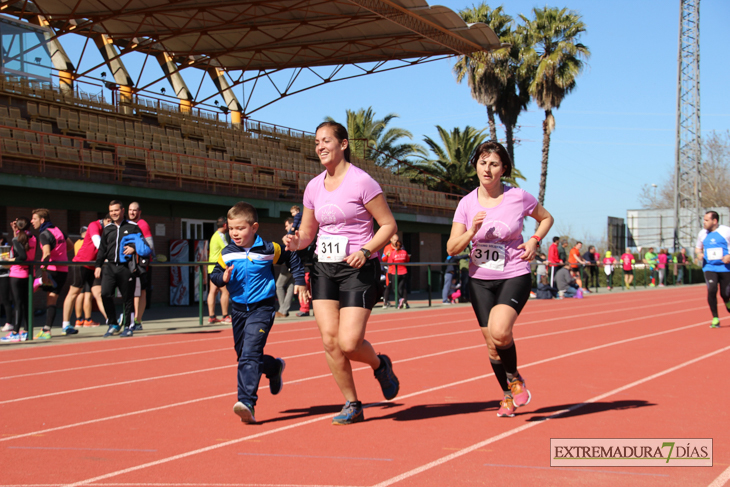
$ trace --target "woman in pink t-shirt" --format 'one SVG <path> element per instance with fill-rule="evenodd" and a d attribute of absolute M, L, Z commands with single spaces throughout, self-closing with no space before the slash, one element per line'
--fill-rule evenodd
<path fill-rule="evenodd" d="M 315 150 L 325 170 L 307 184 L 303 199 L 304 209 L 299 231 L 283 238 L 287 251 L 305 248 L 317 237 L 317 259 L 311 276 L 312 302 L 330 370 L 346 401 L 342 410 L 333 420 L 333 424 L 351 424 L 364 420 L 362 404 L 358 399 L 352 372 L 351 361 L 364 362 L 372 367 L 387 400 L 394 398 L 399 390 L 399 382 L 392 370 L 392 363 L 387 355 L 377 355 L 370 343 L 364 339 L 366 324 L 380 293 L 380 266 L 376 250 L 382 248 L 397 230 L 397 225 L 378 184 L 365 172 L 350 163 L 350 151 L 347 131 L 344 126 L 335 122 L 325 122 L 318 127 L 315 136 Z M 379 230 L 374 234 L 373 219 L 378 222 Z"/>
<path fill-rule="evenodd" d="M 517 356 L 512 331 L 516 319 L 529 298 L 531 289 L 530 261 L 534 258 L 538 246 L 553 224 L 553 218 L 532 195 L 519 188 L 513 188 L 502 183 L 501 178 L 512 175 L 512 162 L 507 152 L 501 144 L 491 141 L 479 145 L 470 161 L 476 170 L 479 186 L 461 200 L 456 210 L 447 249 L 449 255 L 456 255 L 472 244 L 471 258 L 469 267 L 471 302 L 488 347 L 491 365 L 504 394 L 497 416 L 513 417 L 515 409 L 530 403 L 531 395 L 517 369 Z M 540 223 L 535 233 L 526 243 L 522 239 L 523 221 L 529 215 Z"/>

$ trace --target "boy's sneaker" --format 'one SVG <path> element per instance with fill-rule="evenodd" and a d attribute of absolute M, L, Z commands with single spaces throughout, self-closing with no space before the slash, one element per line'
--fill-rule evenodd
<path fill-rule="evenodd" d="M 103 337 L 107 337 L 119 334 L 120 332 L 120 326 L 118 325 L 109 325 L 107 332 L 103 335 Z"/>
<path fill-rule="evenodd" d="M 347 401 L 340 413 L 333 418 L 332 425 L 348 425 L 364 421 L 364 415 L 361 401 L 351 402 Z"/>
<path fill-rule="evenodd" d="M 131 327 L 127 327 L 121 334 L 120 332 L 120 337 L 132 337 L 133 335 L 133 328 Z"/>
<path fill-rule="evenodd" d="M 234 405 L 233 409 L 234 413 L 240 417 L 242 422 L 252 424 L 256 422 L 254 414 L 254 407 L 251 405 L 243 403 L 239 401 Z"/>
<path fill-rule="evenodd" d="M 531 394 L 525 385 L 525 381 L 521 377 L 513 380 L 508 384 L 512 393 L 513 403 L 515 408 L 524 406 L 530 403 L 531 398 Z"/>
<path fill-rule="evenodd" d="M 505 396 L 503 400 L 500 402 L 500 406 L 496 416 L 501 417 L 515 417 L 515 406 L 513 402 L 513 397 Z"/>
<path fill-rule="evenodd" d="M 213 316 L 210 316 L 208 320 L 208 324 L 215 324 L 220 322 L 222 320 L 218 320 L 217 317 Z"/>
<path fill-rule="evenodd" d="M 34 339 L 38 340 L 39 339 L 43 340 L 50 339 L 51 339 L 51 334 L 50 330 L 41 330 L 35 335 Z"/>
<path fill-rule="evenodd" d="M 84 320 L 83 325 L 85 327 L 96 327 L 100 326 L 100 323 L 94 321 L 89 319 L 90 320 Z"/>
<path fill-rule="evenodd" d="M 12 324 L 8 323 L 7 323 L 3 326 L 2 331 L 4 332 L 8 331 L 12 331 L 14 330 L 14 326 Z"/>
<path fill-rule="evenodd" d="M 12 332 L 7 335 L 1 338 L 0 339 L 1 343 L 11 343 L 20 342 L 21 340 L 21 335 L 18 333 L 12 333 Z"/>
<path fill-rule="evenodd" d="M 232 324 L 232 319 L 230 315 L 226 315 L 225 317 L 224 315 L 220 321 L 220 322 L 224 324 Z"/>
<path fill-rule="evenodd" d="M 379 382 L 384 396 L 386 400 L 390 400 L 396 397 L 399 391 L 399 381 L 392 369 L 392 363 L 390 359 L 387 355 L 378 355 L 381 361 L 380 366 L 375 370 L 374 375 Z"/>
<path fill-rule="evenodd" d="M 279 362 L 279 369 L 277 375 L 269 378 L 269 388 L 272 395 L 276 395 L 283 389 L 283 384 L 282 375 L 286 365 L 285 361 L 281 358 L 276 358 L 277 362 Z"/>
<path fill-rule="evenodd" d="M 79 333 L 79 331 L 72 326 L 68 326 L 64 328 L 63 329 L 62 334 L 65 335 L 74 335 Z"/>
<path fill-rule="evenodd" d="M 710 328 L 719 328 L 720 326 L 720 322 L 719 318 L 713 318 L 711 323 Z"/>

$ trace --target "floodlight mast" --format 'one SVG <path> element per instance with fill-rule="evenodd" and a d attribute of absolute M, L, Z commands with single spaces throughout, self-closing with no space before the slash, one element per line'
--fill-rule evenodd
<path fill-rule="evenodd" d="M 701 142 L 700 119 L 700 0 L 680 0 L 677 101 L 676 124 L 674 209 L 674 249 L 676 253 L 682 246 L 692 246 L 701 226 L 703 208 L 701 202 Z"/>

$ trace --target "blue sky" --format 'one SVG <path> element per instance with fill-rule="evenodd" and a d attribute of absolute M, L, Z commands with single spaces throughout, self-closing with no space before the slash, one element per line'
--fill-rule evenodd
<path fill-rule="evenodd" d="M 573 9 L 582 15 L 588 29 L 581 39 L 593 53 L 575 89 L 555 112 L 556 126 L 551 145 L 545 206 L 557 218 L 552 234 L 570 232 L 574 237 L 585 239 L 603 237 L 608 216 L 625 218 L 626 210 L 640 207 L 638 196 L 643 185 L 660 184 L 673 172 L 674 164 L 679 0 L 602 1 L 574 0 L 570 3 L 548 4 Z M 480 129 L 486 127 L 486 110 L 471 98 L 468 87 L 456 83 L 452 70 L 455 58 L 327 85 L 285 99 L 255 113 L 252 118 L 311 132 L 327 115 L 343 121 L 346 110 L 372 107 L 378 116 L 394 113 L 400 116 L 392 124 L 413 132 L 415 141 L 422 142 L 423 136 L 438 137 L 435 126 L 440 125 L 448 130 L 469 125 Z M 730 97 L 725 89 L 730 73 L 726 65 L 727 21 L 730 16 L 730 3 L 726 0 L 703 0 L 701 6 L 701 76 L 702 130 L 705 135 L 713 130 L 724 131 L 730 128 Z M 528 179 L 521 186 L 536 196 L 538 191 L 541 150 L 543 112 L 532 104 L 519 120 L 521 145 L 516 148 L 515 163 Z M 506 13 L 516 18 L 520 13 L 530 16 L 536 2 L 516 0 L 503 3 Z M 444 0 L 438 3 L 458 11 L 476 2 L 460 0 Z M 125 61 L 134 78 L 139 69 L 125 55 Z M 205 80 L 202 91 L 210 89 L 213 84 Z M 99 55 L 90 48 L 90 60 Z M 198 85 L 189 82 L 190 89 L 195 91 Z"/>

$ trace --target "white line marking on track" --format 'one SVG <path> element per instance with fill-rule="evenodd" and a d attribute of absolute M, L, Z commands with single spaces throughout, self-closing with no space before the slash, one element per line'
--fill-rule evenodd
<path fill-rule="evenodd" d="M 560 416 L 601 400 L 605 398 L 642 384 L 721 353 L 730 350 L 730 345 L 723 348 L 696 358 L 613 390 L 590 399 L 586 401 L 555 413 L 545 419 L 525 424 L 521 426 L 505 432 L 436 460 L 374 485 L 373 487 L 386 487 L 419 474 L 426 471 L 460 457 L 498 441 L 539 425 L 543 424 L 549 420 Z"/>
<path fill-rule="evenodd" d="M 708 487 L 721 487 L 727 484 L 730 479 L 730 467 L 729 467 L 719 475 Z"/>
<path fill-rule="evenodd" d="M 257 434 L 202 448 L 133 467 L 131 467 L 67 485 L 73 487 L 92 484 L 99 481 L 143 469 L 167 463 L 253 439 L 311 424 L 317 422 L 329 419 L 330 414 L 263 432 Z M 659 336 L 696 327 L 706 325 L 705 321 L 695 324 L 622 340 L 560 355 L 521 366 L 524 368 L 612 346 L 652 337 Z M 647 381 L 683 367 L 687 365 L 730 349 L 729 346 L 719 350 L 633 383 L 554 414 L 550 418 L 560 415 Z M 434 462 L 432 466 L 427 468 L 419 467 L 419 469 L 427 469 L 450 460 L 480 448 L 490 443 L 542 423 L 544 421 L 532 423 L 514 429 L 473 446 L 450 455 Z M 485 378 L 494 374 L 486 374 L 481 376 L 474 377 L 397 397 L 397 401 Z M 402 480 L 403 475 L 411 476 L 423 470 L 415 469 L 395 478 Z M 371 407 L 394 401 L 382 401 L 378 403 L 367 405 Z M 365 369 L 370 367 L 363 367 L 357 370 Z M 330 374 L 326 374 L 321 377 L 326 377 Z M 411 475 L 407 475 L 411 472 L 416 472 Z"/>
<path fill-rule="evenodd" d="M 264 484 L 242 483 L 149 483 L 92 483 L 84 485 L 103 487 L 359 487 L 357 486 L 348 486 L 301 484 Z M 68 484 L 1 484 L 0 487 L 63 487 Z"/>

